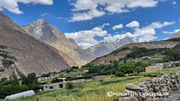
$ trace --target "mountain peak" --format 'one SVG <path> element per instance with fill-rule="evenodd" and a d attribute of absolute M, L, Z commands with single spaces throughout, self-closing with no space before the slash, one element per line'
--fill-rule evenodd
<path fill-rule="evenodd" d="M 36 21 L 32 23 L 32 25 L 37 26 L 48 25 L 49 23 L 44 19 L 40 19 L 36 20 Z"/>
<path fill-rule="evenodd" d="M 39 19 L 34 22 L 28 25 L 24 26 L 23 25 L 24 29 L 25 29 L 32 33 L 33 36 L 57 49 L 59 51 L 63 53 L 60 53 L 70 66 L 79 66 L 84 65 L 88 62 L 96 58 L 95 57 L 92 53 L 87 52 L 77 45 L 75 40 L 70 38 L 69 39 L 61 32 L 54 26 L 48 23 L 46 20 L 42 19 Z"/>
<path fill-rule="evenodd" d="M 5 19 L 12 20 L 9 18 L 10 17 L 6 15 L 2 12 L 0 12 L 0 18 L 1 20 Z"/>
<path fill-rule="evenodd" d="M 180 38 L 180 31 L 179 31 L 173 35 L 170 39 L 179 38 Z"/>
<path fill-rule="evenodd" d="M 0 17 L 8 17 L 6 14 L 5 16 L 3 12 L 2 12 L 0 12 Z"/>
<path fill-rule="evenodd" d="M 31 36 L 29 36 L 30 33 L 20 26 L 18 25 L 11 19 L 6 15 L 4 15 L 1 11 L 0 14 L 0 43 L 1 45 L 5 45 L 7 47 L 5 51 L 7 51 L 7 53 L 11 53 L 11 56 L 13 56 L 17 59 L 10 59 L 17 65 L 13 65 L 8 68 L 5 68 L 0 74 L 0 78 L 5 77 L 9 77 L 13 72 L 18 76 L 23 73 L 23 74 L 28 75 L 26 74 L 34 72 L 38 75 L 41 75 L 45 73 L 50 72 L 59 71 L 66 68 L 69 68 L 69 66 L 65 60 L 62 57 L 57 50 L 46 44 Z"/>
<path fill-rule="evenodd" d="M 119 48 L 125 45 L 130 43 L 134 43 L 134 41 L 129 37 L 123 37 L 125 38 L 120 38 L 114 41 L 109 42 L 105 41 L 99 43 L 95 45 L 88 48 L 87 50 L 93 53 L 95 56 L 100 57 L 106 55 Z"/>
<path fill-rule="evenodd" d="M 114 42 L 119 42 L 123 40 L 132 40 L 130 37 L 126 36 L 123 38 L 118 39 Z"/>
<path fill-rule="evenodd" d="M 0 12 L 0 16 L 4 16 L 4 13 L 2 12 Z"/>
<path fill-rule="evenodd" d="M 122 39 L 130 39 L 130 37 L 126 36 Z"/>

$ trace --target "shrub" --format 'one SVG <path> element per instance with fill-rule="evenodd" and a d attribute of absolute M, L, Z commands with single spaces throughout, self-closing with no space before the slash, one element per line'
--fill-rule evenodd
<path fill-rule="evenodd" d="M 21 85 L 7 85 L 9 86 L 0 87 L 0 98 L 3 99 L 7 96 L 13 94 L 25 91 L 29 90 L 29 88 L 25 85 L 19 86 Z"/>
<path fill-rule="evenodd" d="M 73 83 L 67 83 L 66 85 L 66 89 L 68 89 L 69 90 L 74 88 Z"/>
<path fill-rule="evenodd" d="M 44 74 L 40 77 L 49 77 L 51 73 L 47 73 L 49 74 Z"/>
<path fill-rule="evenodd" d="M 6 59 L 2 59 L 3 65 L 5 68 L 6 68 L 12 65 L 13 63 L 14 65 L 14 61 Z"/>
<path fill-rule="evenodd" d="M 134 72 L 141 73 L 139 72 L 144 72 L 145 71 L 145 67 L 138 66 L 136 67 L 135 68 Z"/>
<path fill-rule="evenodd" d="M 6 49 L 7 47 L 4 45 L 0 45 L 1 50 L 2 49 Z"/>
<path fill-rule="evenodd" d="M 63 82 L 63 79 L 58 79 L 56 78 L 52 80 L 51 83 L 62 82 Z"/>
<path fill-rule="evenodd" d="M 120 77 L 124 77 L 126 75 L 122 72 L 117 72 L 116 71 L 115 76 Z"/>

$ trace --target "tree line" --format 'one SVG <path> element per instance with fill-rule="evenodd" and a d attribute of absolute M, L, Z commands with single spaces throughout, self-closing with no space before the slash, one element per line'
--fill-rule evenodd
<path fill-rule="evenodd" d="M 0 82 L 0 98 L 3 99 L 7 96 L 13 94 L 29 90 L 35 90 L 35 91 L 39 89 L 41 87 L 38 84 L 37 77 L 36 79 L 36 74 L 34 73 L 29 73 L 27 76 L 23 75 L 19 78 L 14 74 L 16 73 L 14 73 L 8 78 L 10 79 L 6 78 L 2 78 Z"/>

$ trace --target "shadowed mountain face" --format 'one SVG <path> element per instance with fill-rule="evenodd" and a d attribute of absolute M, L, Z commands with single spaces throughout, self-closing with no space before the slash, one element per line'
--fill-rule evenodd
<path fill-rule="evenodd" d="M 50 25 L 48 22 L 43 19 L 39 19 L 29 25 L 23 26 L 25 29 L 32 33 L 33 36 L 50 45 L 55 48 L 61 52 L 60 54 L 67 62 L 70 66 L 81 66 L 91 61 L 96 58 L 92 53 L 85 50 L 80 47 L 76 44 L 75 40 L 66 38 L 64 34 L 58 30 L 55 26 Z"/>
<path fill-rule="evenodd" d="M 15 62 L 15 66 L 11 66 L 5 69 L 6 70 L 0 73 L 0 78 L 3 77 L 8 77 L 14 70 L 16 73 L 16 74 L 20 73 L 27 74 L 33 72 L 34 72 L 38 75 L 39 75 L 50 72 L 59 71 L 66 68 L 69 68 L 69 66 L 65 60 L 58 54 L 61 53 L 54 48 L 40 41 L 32 36 L 30 36 L 31 34 L 22 27 L 18 25 L 12 20 L 7 16 L 2 13 L 0 13 L 0 45 L 3 45 L 7 47 L 8 48 L 2 50 L 5 51 L 9 52 L 10 55 L 15 57 L 18 60 L 14 60 Z"/>
<path fill-rule="evenodd" d="M 124 38 L 113 42 L 101 42 L 97 44 L 96 45 L 91 47 L 87 49 L 87 51 L 92 52 L 95 56 L 100 57 L 106 55 L 119 48 L 125 45 L 130 43 L 134 43 L 134 42 L 131 38 L 127 37 Z"/>
<path fill-rule="evenodd" d="M 180 38 L 180 31 L 178 32 L 171 37 L 170 39 L 179 38 Z"/>

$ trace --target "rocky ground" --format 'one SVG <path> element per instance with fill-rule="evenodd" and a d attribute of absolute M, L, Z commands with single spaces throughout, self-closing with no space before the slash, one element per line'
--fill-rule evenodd
<path fill-rule="evenodd" d="M 126 85 L 126 90 L 122 93 L 126 95 L 118 100 L 121 101 L 180 101 L 180 72 L 178 72 L 174 74 L 167 74 L 157 78 L 154 78 L 150 80 L 145 81 L 141 83 L 137 86 L 133 84 L 130 84 Z"/>
<path fill-rule="evenodd" d="M 169 97 L 162 100 L 158 100 L 161 101 L 180 101 L 180 86 L 179 89 L 178 89 L 171 93 L 171 95 Z"/>

